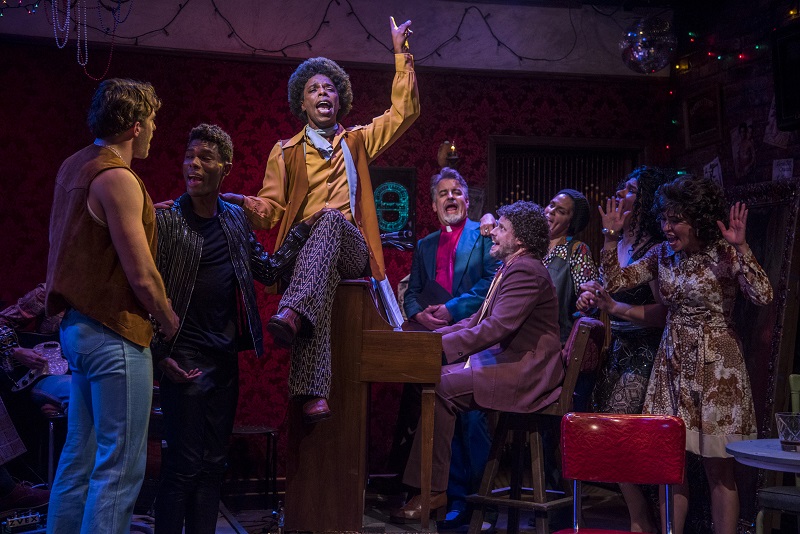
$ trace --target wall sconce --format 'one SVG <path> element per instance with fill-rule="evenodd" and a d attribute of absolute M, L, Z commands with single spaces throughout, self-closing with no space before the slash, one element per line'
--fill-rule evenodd
<path fill-rule="evenodd" d="M 438 148 L 437 157 L 437 162 L 440 168 L 448 167 L 457 169 L 460 159 L 456 149 L 455 143 L 447 140 L 444 140 Z"/>

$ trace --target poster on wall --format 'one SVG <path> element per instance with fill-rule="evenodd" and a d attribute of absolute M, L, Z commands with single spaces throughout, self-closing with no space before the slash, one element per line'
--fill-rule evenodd
<path fill-rule="evenodd" d="M 416 170 L 412 168 L 390 167 L 370 167 L 370 175 L 373 187 L 375 205 L 381 238 L 384 247 L 391 247 L 400 250 L 413 250 L 416 240 L 415 234 L 416 178 Z"/>
<path fill-rule="evenodd" d="M 730 131 L 731 138 L 732 154 L 734 162 L 734 170 L 737 178 L 741 178 L 747 176 L 753 172 L 755 168 L 756 154 L 752 133 L 753 129 L 752 120 L 741 121 L 735 128 Z"/>
<path fill-rule="evenodd" d="M 713 143 L 721 140 L 721 89 L 717 84 L 699 91 L 687 97 L 683 102 L 684 128 L 686 149 L 693 149 Z"/>
<path fill-rule="evenodd" d="M 722 187 L 723 185 L 721 167 L 719 157 L 716 158 L 704 166 L 704 177 L 710 178 L 716 182 Z"/>
<path fill-rule="evenodd" d="M 775 146 L 782 148 L 787 148 L 792 134 L 789 132 L 780 131 L 777 124 L 776 107 L 775 98 L 773 97 L 768 117 L 767 125 L 764 136 L 763 142 Z"/>

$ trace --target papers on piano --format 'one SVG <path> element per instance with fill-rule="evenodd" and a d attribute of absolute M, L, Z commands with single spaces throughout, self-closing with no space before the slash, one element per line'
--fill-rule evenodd
<path fill-rule="evenodd" d="M 387 278 L 381 281 L 377 281 L 372 277 L 373 287 L 376 287 L 378 294 L 384 306 L 387 316 L 389 322 L 395 330 L 400 330 L 403 323 L 403 318 L 399 306 L 392 288 Z"/>

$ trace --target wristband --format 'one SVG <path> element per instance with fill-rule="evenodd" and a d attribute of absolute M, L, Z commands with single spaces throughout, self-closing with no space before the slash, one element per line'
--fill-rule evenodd
<path fill-rule="evenodd" d="M 622 239 L 622 232 L 607 228 L 603 228 L 602 233 L 609 238 L 614 240 L 618 240 Z"/>

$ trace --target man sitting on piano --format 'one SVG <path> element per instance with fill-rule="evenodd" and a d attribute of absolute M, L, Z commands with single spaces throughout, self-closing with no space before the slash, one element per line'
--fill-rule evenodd
<path fill-rule="evenodd" d="M 304 421 L 311 424 L 331 416 L 327 401 L 331 386 L 331 313 L 334 296 L 340 279 L 360 277 L 369 274 L 388 292 L 377 217 L 368 165 L 398 139 L 419 116 L 420 108 L 412 55 L 408 48 L 410 20 L 398 26 L 391 17 L 390 24 L 396 70 L 391 92 L 391 108 L 365 125 L 345 129 L 339 122 L 351 109 L 353 97 L 349 76 L 337 63 L 322 57 L 307 59 L 295 70 L 288 82 L 289 104 L 292 113 L 304 123 L 304 128 L 289 140 L 277 141 L 269 155 L 262 188 L 256 197 L 229 193 L 222 196 L 225 200 L 242 206 L 254 229 L 268 229 L 279 225 L 276 247 L 281 244 L 290 227 L 307 219 L 321 208 L 330 207 L 342 212 L 344 218 L 328 214 L 321 219 L 298 257 L 292 276 L 280 302 L 278 311 L 267 324 L 267 329 L 279 343 L 292 346 L 289 386 L 290 397 L 303 400 Z"/>
<path fill-rule="evenodd" d="M 467 219 L 469 203 L 467 182 L 455 169 L 446 167 L 433 177 L 430 190 L 433 210 L 437 215 L 441 228 L 420 240 L 414 254 L 408 288 L 403 304 L 411 329 L 435 330 L 465 319 L 477 311 L 484 301 L 493 277 L 501 263 L 490 254 L 492 242 L 488 235 L 482 237 L 479 223 Z M 478 489 L 491 444 L 485 412 L 474 410 L 458 415 L 455 426 L 448 489 L 450 505 L 446 519 L 440 526 L 441 530 L 455 528 L 467 521 L 465 497 Z M 390 469 L 402 472 L 409 454 L 413 432 L 421 413 L 419 388 L 414 385 L 405 384 L 390 459 Z"/>
<path fill-rule="evenodd" d="M 457 414 L 468 410 L 485 409 L 525 413 L 534 412 L 557 400 L 564 376 L 558 320 L 558 301 L 552 281 L 542 262 L 549 243 L 549 227 L 542 208 L 531 202 L 520 201 L 498 209 L 499 225 L 491 232 L 493 244 L 490 251 L 492 257 L 503 262 L 492 282 L 485 301 L 476 314 L 453 325 L 437 329 L 442 333 L 443 357 L 447 364 L 442 367 L 441 383 L 435 388 L 437 396 L 434 417 L 434 446 L 431 488 L 431 510 L 447 505 L 447 490 L 452 438 Z M 416 433 L 403 482 L 411 487 L 420 488 L 421 435 Z M 418 521 L 421 513 L 421 499 L 415 495 L 403 507 L 392 512 L 392 519 L 399 521 Z"/>

